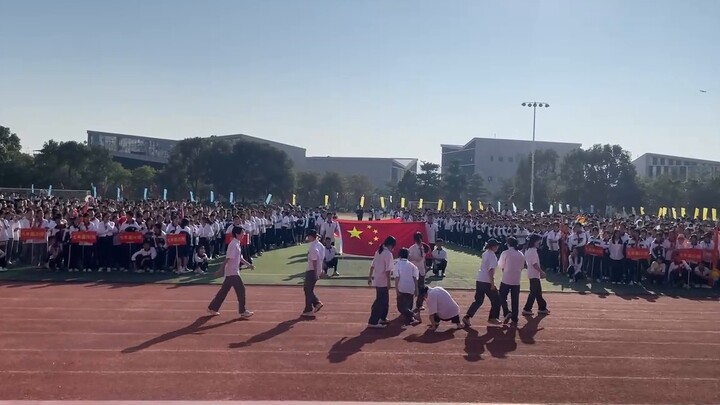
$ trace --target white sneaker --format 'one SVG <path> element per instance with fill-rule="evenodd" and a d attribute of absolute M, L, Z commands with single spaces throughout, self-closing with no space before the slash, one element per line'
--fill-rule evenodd
<path fill-rule="evenodd" d="M 702 287 L 701 288 L 707 289 L 711 289 L 712 287 L 710 285 L 704 284 L 700 286 Z"/>
<path fill-rule="evenodd" d="M 382 324 L 369 324 L 368 323 L 367 328 L 378 329 L 382 329 L 386 328 L 386 325 Z"/>
<path fill-rule="evenodd" d="M 303 317 L 315 317 L 315 313 L 311 311 L 309 312 L 304 312 L 300 315 Z"/>
<path fill-rule="evenodd" d="M 0 272 L 6 272 L 7 270 L 6 268 L 0 267 Z"/>
<path fill-rule="evenodd" d="M 248 310 L 246 310 L 239 316 L 243 319 L 248 319 L 254 315 L 254 312 L 252 312 Z"/>
<path fill-rule="evenodd" d="M 498 319 L 494 318 L 496 319 L 488 319 L 488 324 L 493 325 L 502 325 L 503 322 Z"/>
<path fill-rule="evenodd" d="M 208 314 L 212 316 L 217 316 L 221 314 L 217 311 L 214 311 L 208 308 L 207 311 Z"/>
<path fill-rule="evenodd" d="M 459 322 L 459 323 L 454 324 L 455 329 L 463 329 L 465 326 L 463 322 Z"/>

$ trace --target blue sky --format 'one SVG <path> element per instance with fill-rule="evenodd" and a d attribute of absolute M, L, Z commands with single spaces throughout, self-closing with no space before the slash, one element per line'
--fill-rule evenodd
<path fill-rule="evenodd" d="M 546 101 L 552 106 L 538 114 L 537 139 L 584 143 L 619 143 L 636 155 L 653 152 L 720 160 L 720 1 L 611 0 L 503 1 L 213 0 L 130 0 L 118 1 L 76 0 L 0 0 L 0 123 L 17 131 L 27 149 L 38 149 L 46 139 L 84 140 L 88 129 L 179 139 L 199 135 L 242 133 L 306 147 L 309 155 L 414 157 L 439 162 L 441 142 L 463 144 L 474 137 L 530 139 L 533 113 L 519 105 L 526 100 Z"/>

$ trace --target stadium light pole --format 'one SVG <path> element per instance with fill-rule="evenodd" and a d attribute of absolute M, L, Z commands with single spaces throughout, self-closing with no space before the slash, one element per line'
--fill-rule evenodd
<path fill-rule="evenodd" d="M 536 122 L 536 111 L 538 107 L 543 108 L 548 108 L 551 106 L 547 103 L 534 101 L 532 102 L 523 102 L 522 105 L 524 107 L 529 107 L 533 109 L 533 120 L 532 133 L 531 156 L 531 171 L 530 194 L 530 204 L 533 205 L 534 203 L 534 186 L 535 164 L 535 144 Z"/>

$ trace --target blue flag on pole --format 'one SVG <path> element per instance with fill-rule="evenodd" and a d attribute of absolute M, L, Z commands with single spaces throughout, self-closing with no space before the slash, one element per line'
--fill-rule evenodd
<path fill-rule="evenodd" d="M 120 187 L 117 187 L 117 196 L 116 200 L 119 201 L 120 201 L 121 197 L 121 191 Z"/>
<path fill-rule="evenodd" d="M 272 196 L 272 194 L 268 194 L 265 200 L 265 204 L 268 205 L 270 203 Z"/>
<path fill-rule="evenodd" d="M 163 189 L 163 200 L 165 200 L 166 202 L 167 198 L 167 189 Z"/>
<path fill-rule="evenodd" d="M 143 200 L 147 200 L 148 198 L 148 188 L 144 188 L 143 196 Z"/>
<path fill-rule="evenodd" d="M 190 193 L 190 201 L 192 202 L 196 201 L 194 199 L 194 194 L 191 190 Z"/>
<path fill-rule="evenodd" d="M 35 193 L 34 184 L 32 184 L 31 187 L 31 194 L 34 194 Z"/>
<path fill-rule="evenodd" d="M 214 203 L 214 191 L 210 191 L 210 202 L 213 203 Z"/>
<path fill-rule="evenodd" d="M 96 186 L 93 185 L 92 188 L 93 198 L 97 198 L 97 190 Z"/>
<path fill-rule="evenodd" d="M 234 192 L 230 192 L 229 197 L 229 201 L 231 204 L 234 203 Z"/>
<path fill-rule="evenodd" d="M 52 185 L 50 185 L 48 189 L 48 196 L 52 196 Z"/>

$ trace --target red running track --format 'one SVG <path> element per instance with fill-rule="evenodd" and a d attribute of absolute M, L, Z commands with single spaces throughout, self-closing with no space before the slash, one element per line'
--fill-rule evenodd
<path fill-rule="evenodd" d="M 301 287 L 248 287 L 248 306 L 257 313 L 250 321 L 237 320 L 234 296 L 227 299 L 221 317 L 203 317 L 206 306 L 218 287 L 202 286 L 1 283 L 0 292 L 0 400 L 256 400 L 577 403 L 628 403 L 679 404 L 718 403 L 720 399 L 720 315 L 718 301 L 669 298 L 646 299 L 572 294 L 548 294 L 552 316 L 522 318 L 518 328 L 486 327 L 487 307 L 483 306 L 470 329 L 458 331 L 444 329 L 430 334 L 423 325 L 404 328 L 395 323 L 385 330 L 364 330 L 374 291 L 360 288 L 318 288 L 318 294 L 326 305 L 315 320 L 299 320 L 304 298 Z M 455 297 L 464 309 L 472 301 L 472 292 L 454 292 Z M 391 307 L 391 318 L 398 315 Z"/>

